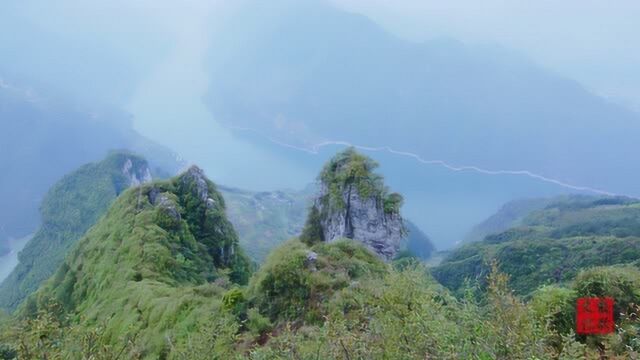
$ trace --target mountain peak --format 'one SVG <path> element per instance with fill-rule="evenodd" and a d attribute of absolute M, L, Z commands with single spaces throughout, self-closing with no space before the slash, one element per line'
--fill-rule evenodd
<path fill-rule="evenodd" d="M 243 283 L 248 279 L 249 263 L 239 246 L 237 234 L 227 219 L 225 206 L 221 196 L 199 168 L 193 166 L 189 171 L 173 179 L 143 185 L 137 189 L 124 192 L 115 202 L 105 216 L 82 238 L 53 278 L 39 292 L 37 305 L 41 304 L 40 300 L 51 298 L 69 311 L 90 307 L 86 299 L 76 302 L 76 289 L 83 288 L 112 300 L 120 300 L 121 294 L 109 290 L 128 288 L 133 280 L 140 289 L 163 285 L 170 291 L 208 283 L 220 277 L 228 277 L 232 282 Z M 61 297 L 59 293 L 65 283 L 83 284 L 70 288 L 71 293 Z M 107 251 L 111 256 L 97 256 Z M 119 269 L 104 273 L 103 269 Z"/>
<path fill-rule="evenodd" d="M 206 176 L 201 168 L 193 164 L 189 169 L 179 176 L 181 185 L 182 184 L 189 187 L 193 194 L 193 195 L 198 197 L 202 201 L 209 201 L 209 187 L 208 185 L 210 182 Z"/>
<path fill-rule="evenodd" d="M 143 165 L 137 165 L 131 157 L 127 157 L 122 169 L 123 174 L 128 178 L 131 186 L 138 186 L 145 183 L 151 182 L 152 178 L 150 170 L 145 161 Z"/>
<path fill-rule="evenodd" d="M 341 238 L 347 238 L 360 241 L 384 259 L 389 260 L 395 256 L 406 233 L 404 222 L 400 214 L 400 208 L 403 200 L 400 194 L 390 193 L 384 184 L 383 177 L 373 171 L 379 166 L 375 161 L 359 153 L 351 147 L 335 155 L 324 167 L 319 177 L 320 191 L 313 204 L 301 237 L 303 241 L 310 243 L 321 241 L 331 242 Z"/>

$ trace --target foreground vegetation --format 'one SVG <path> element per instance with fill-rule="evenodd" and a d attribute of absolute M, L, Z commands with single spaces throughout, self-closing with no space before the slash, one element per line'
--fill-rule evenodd
<path fill-rule="evenodd" d="M 122 317 L 122 311 L 107 312 L 98 321 L 86 321 L 86 311 L 61 318 L 54 316 L 56 309 L 41 309 L 37 315 L 5 327 L 0 349 L 6 358 L 40 359 L 46 353 L 49 359 L 66 358 L 71 354 L 87 359 L 147 358 L 185 359 L 426 359 L 564 359 L 637 358 L 640 350 L 638 311 L 640 276 L 636 270 L 620 268 L 597 268 L 581 273 L 569 288 L 545 287 L 535 292 L 530 301 L 524 302 L 507 288 L 508 278 L 494 266 L 487 279 L 487 292 L 478 298 L 469 290 L 464 298 L 456 298 L 426 274 L 426 269 L 416 262 L 395 266 L 383 263 L 357 243 L 347 240 L 310 247 L 294 239 L 272 253 L 265 265 L 255 274 L 247 288 L 224 281 L 173 291 L 168 287 L 161 293 L 146 293 L 144 298 L 123 293 L 109 301 L 145 304 L 131 310 L 128 322 L 118 321 L 118 332 L 113 332 L 113 322 Z M 573 334 L 573 306 L 577 297 L 612 295 L 617 298 L 617 331 L 612 335 L 583 337 Z M 151 284 L 138 285 L 149 288 Z"/>

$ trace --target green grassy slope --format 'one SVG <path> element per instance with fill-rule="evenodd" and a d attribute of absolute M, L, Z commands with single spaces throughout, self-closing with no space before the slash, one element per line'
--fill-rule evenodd
<path fill-rule="evenodd" d="M 123 172 L 123 166 L 128 160 L 132 162 L 132 169 L 137 170 L 147 169 L 146 161 L 134 155 L 123 153 L 113 153 L 101 162 L 88 164 L 65 176 L 49 190 L 41 205 L 42 226 L 19 254 L 19 264 L 0 286 L 0 308 L 12 311 L 45 280 L 49 278 L 62 263 L 69 250 L 77 241 L 107 210 L 117 196 L 129 186 L 129 180 Z"/>
<path fill-rule="evenodd" d="M 498 262 L 500 269 L 511 276 L 511 285 L 519 293 L 525 295 L 544 284 L 561 283 L 571 280 L 582 269 L 598 266 L 633 263 L 640 260 L 640 201 L 628 198 L 575 196 L 556 198 L 541 210 L 534 211 L 520 221 L 520 225 L 500 233 L 489 235 L 482 241 L 465 245 L 455 250 L 437 267 L 432 270 L 436 278 L 451 289 L 462 289 L 465 279 L 482 280 L 489 271 L 489 263 L 494 260 Z"/>
<path fill-rule="evenodd" d="M 236 233 L 226 218 L 224 201 L 212 183 L 204 178 L 198 168 L 192 168 L 186 173 L 169 181 L 159 182 L 128 190 L 116 201 L 102 220 L 88 232 L 73 250 L 52 278 L 36 293 L 27 300 L 20 312 L 24 316 L 34 316 L 54 302 L 59 308 L 59 313 L 71 315 L 71 323 L 76 323 L 85 329 L 102 325 L 102 342 L 117 343 L 122 336 L 135 333 L 140 345 L 130 349 L 132 355 L 138 353 L 153 359 L 164 351 L 167 337 L 177 344 L 185 341 L 187 332 L 215 311 L 220 302 L 210 296 L 222 292 L 220 286 L 211 284 L 218 279 L 223 283 L 228 279 L 237 283 L 247 283 L 250 263 L 239 247 Z"/>
<path fill-rule="evenodd" d="M 125 153 L 115 153 L 102 162 L 86 165 L 64 177 L 50 191 L 42 205 L 43 224 L 40 230 L 20 255 L 20 263 L 0 287 L 0 307 L 12 311 L 61 265 L 70 248 L 82 237 L 87 230 L 97 222 L 117 196 L 127 185 L 126 180 L 121 171 Z M 310 186 L 300 191 L 287 190 L 268 192 L 253 192 L 222 186 L 218 188 L 225 200 L 229 219 L 237 230 L 242 246 L 253 261 L 261 263 L 265 260 L 269 252 L 285 241 L 300 234 L 302 230 L 314 188 Z M 408 249 L 420 257 L 428 258 L 433 247 L 428 237 L 408 221 L 409 236 L 403 244 L 403 249 Z M 131 155 L 126 155 L 135 161 L 136 167 L 146 166 L 144 160 Z"/>
<path fill-rule="evenodd" d="M 640 270 L 629 265 L 592 268 L 578 272 L 572 281 L 534 291 L 526 302 L 509 289 L 509 277 L 492 265 L 484 278 L 487 290 L 479 294 L 469 287 L 462 288 L 463 297 L 457 297 L 433 279 L 419 262 L 406 261 L 401 267 L 385 263 L 359 242 L 346 239 L 332 242 L 290 240 L 273 251 L 259 270 L 249 279 L 249 265 L 231 223 L 226 218 L 225 202 L 215 186 L 195 167 L 171 180 L 149 184 L 123 192 L 106 214 L 79 242 L 56 272 L 20 309 L 17 317 L 0 316 L 0 358 L 171 359 L 519 359 L 634 358 L 640 350 L 638 341 L 640 290 Z M 632 231 L 637 202 L 626 199 L 579 199 L 557 203 L 523 221 L 531 228 L 513 234 L 541 234 L 541 238 L 567 243 L 559 229 L 584 237 L 608 228 Z M 585 296 L 613 296 L 616 300 L 616 332 L 606 336 L 581 337 L 572 333 L 576 298 Z M 504 245 L 514 241 L 506 234 L 468 245 L 466 252 L 453 253 L 461 259 L 475 256 L 473 246 Z M 580 225 L 585 212 L 602 221 L 596 229 Z M 628 239 L 607 234 L 606 239 Z M 518 257 L 518 262 L 531 261 L 526 257 Z"/>

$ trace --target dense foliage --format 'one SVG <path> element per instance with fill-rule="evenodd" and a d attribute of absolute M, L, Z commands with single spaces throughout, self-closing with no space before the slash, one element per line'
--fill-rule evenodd
<path fill-rule="evenodd" d="M 351 285 L 353 281 L 366 277 L 379 276 L 386 272 L 386 267 L 375 255 L 353 241 L 344 239 L 330 243 L 319 243 L 310 248 L 296 240 L 290 241 L 274 251 L 250 283 L 249 294 L 252 303 L 256 305 L 260 311 L 274 321 L 304 319 L 307 323 L 320 322 L 327 313 L 326 301 L 339 291 Z"/>
<path fill-rule="evenodd" d="M 386 213 L 397 213 L 400 209 L 403 200 L 401 195 L 396 193 L 390 193 L 384 184 L 383 177 L 374 171 L 379 166 L 374 160 L 357 152 L 354 148 L 350 147 L 334 156 L 324 167 L 319 176 L 320 183 L 327 188 L 327 192 L 321 200 L 325 205 L 326 208 L 343 208 L 345 205 L 343 195 L 348 188 L 354 188 L 362 198 L 374 197 L 382 202 Z"/>
<path fill-rule="evenodd" d="M 226 218 L 224 201 L 211 182 L 200 176 L 201 172 L 193 169 L 173 180 L 149 184 L 128 190 L 116 201 L 104 218 L 81 239 L 51 279 L 23 304 L 19 313 L 27 329 L 38 328 L 38 321 L 59 322 L 59 327 L 69 327 L 83 334 L 96 330 L 99 343 L 119 348 L 124 338 L 138 340 L 121 355 L 125 358 L 138 356 L 151 357 L 167 351 L 167 347 L 184 345 L 188 335 L 221 306 L 220 298 L 230 283 L 246 284 L 250 273 L 250 263 L 239 248 L 237 234 Z M 61 350 L 68 354 L 74 350 L 73 338 L 69 337 L 64 340 L 73 342 Z"/>
<path fill-rule="evenodd" d="M 560 198 L 550 202 L 544 209 L 532 212 L 521 221 L 521 225 L 503 232 L 489 235 L 482 241 L 463 246 L 455 250 L 437 267 L 433 271 L 434 276 L 449 288 L 461 292 L 466 280 L 479 280 L 481 287 L 492 260 L 497 260 L 500 270 L 510 275 L 511 286 L 521 295 L 528 294 L 543 284 L 565 283 L 573 279 L 580 270 L 595 266 L 635 263 L 640 259 L 640 201 L 626 198 L 573 196 Z"/>
<path fill-rule="evenodd" d="M 180 296 L 164 284 L 142 282 L 109 300 L 125 306 L 123 310 L 112 307 L 103 321 L 92 321 L 90 317 L 60 319 L 54 315 L 56 309 L 42 309 L 38 315 L 13 324 L 0 333 L 0 351 L 26 359 L 36 359 L 45 354 L 51 358 L 69 356 L 99 359 L 135 358 L 190 359 L 484 359 L 566 359 L 637 358 L 639 354 L 638 332 L 640 325 L 637 317 L 638 275 L 625 269 L 603 268 L 583 272 L 569 288 L 543 288 L 528 302 L 524 302 L 508 289 L 508 277 L 493 267 L 488 276 L 486 295 L 476 299 L 469 290 L 464 298 L 456 298 L 426 274 L 426 269 L 417 265 L 398 270 L 382 263 L 359 244 L 348 240 L 309 248 L 294 239 L 275 251 L 252 280 L 248 288 L 232 286 L 224 282 L 193 287 L 179 286 Z M 616 333 L 604 336 L 578 336 L 573 333 L 572 307 L 577 296 L 613 295 L 621 299 Z M 307 259 L 311 251 L 318 255 L 313 263 Z M 145 294 L 138 294 L 138 288 L 146 288 Z M 120 327 L 112 328 L 116 318 Z"/>
<path fill-rule="evenodd" d="M 429 271 L 407 251 L 389 265 L 357 241 L 345 239 L 329 243 L 293 238 L 274 250 L 254 275 L 231 222 L 227 220 L 225 199 L 199 169 L 194 167 L 175 179 L 145 185 L 125 191 L 111 207 L 105 216 L 77 243 L 54 275 L 22 305 L 14 318 L 0 313 L 0 359 L 62 359 L 66 358 L 111 359 L 431 359 L 567 359 L 638 358 L 640 354 L 640 307 L 640 272 L 637 268 L 640 234 L 635 234 L 638 202 L 621 198 L 565 198 L 525 217 L 518 228 L 488 236 L 484 241 L 466 245 L 453 252 L 441 267 Z M 614 296 L 616 331 L 610 335 L 588 336 L 575 335 L 575 301 L 584 296 Z M 431 271 L 439 278 L 445 273 L 443 283 L 456 290 L 452 292 L 431 277 Z"/>
<path fill-rule="evenodd" d="M 99 220 L 119 194 L 129 186 L 129 180 L 122 171 L 126 161 L 131 161 L 133 170 L 147 169 L 146 161 L 132 154 L 118 152 L 110 155 L 101 162 L 88 164 L 65 176 L 49 190 L 41 205 L 42 226 L 19 254 L 19 264 L 0 286 L 0 307 L 12 311 L 30 294 L 36 290 L 42 282 L 49 278 L 62 263 L 69 250 L 86 231 Z"/>

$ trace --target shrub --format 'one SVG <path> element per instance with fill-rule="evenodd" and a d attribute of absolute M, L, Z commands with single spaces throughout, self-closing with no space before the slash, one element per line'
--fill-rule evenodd
<path fill-rule="evenodd" d="M 310 210 L 305 224 L 301 235 L 300 236 L 300 240 L 308 246 L 312 246 L 317 243 L 324 242 L 324 234 L 321 223 L 321 216 L 319 211 L 316 206 L 312 206 Z"/>
<path fill-rule="evenodd" d="M 577 297 L 604 297 L 608 296 L 614 298 L 615 302 L 614 308 L 616 316 L 623 312 L 628 312 L 633 304 L 640 304 L 640 271 L 634 267 L 630 266 L 620 266 L 618 267 L 597 267 L 581 272 L 576 278 L 573 285 Z"/>
<path fill-rule="evenodd" d="M 233 288 L 225 293 L 222 298 L 223 307 L 227 310 L 237 312 L 239 307 L 243 306 L 245 299 L 244 294 L 242 290 L 238 288 Z"/>
<path fill-rule="evenodd" d="M 272 325 L 269 319 L 260 314 L 259 310 L 255 308 L 248 309 L 247 315 L 246 326 L 251 333 L 255 336 L 260 336 L 264 334 L 272 329 Z"/>
<path fill-rule="evenodd" d="M 320 321 L 326 312 L 326 301 L 337 291 L 350 285 L 351 281 L 373 274 L 380 275 L 387 271 L 386 265 L 367 249 L 352 240 L 342 240 L 330 243 L 321 243 L 309 248 L 298 240 L 291 240 L 272 252 L 266 262 L 251 280 L 249 290 L 251 302 L 264 314 L 274 321 L 283 320 L 303 319 L 312 323 Z M 308 256 L 313 251 L 317 256 L 315 260 L 309 260 Z"/>
<path fill-rule="evenodd" d="M 574 314 L 574 301 L 576 297 L 573 290 L 555 285 L 544 286 L 534 292 L 529 303 L 538 320 L 542 323 L 549 324 L 552 330 L 562 333 L 568 333 L 574 326 L 574 322 L 571 314 Z"/>

